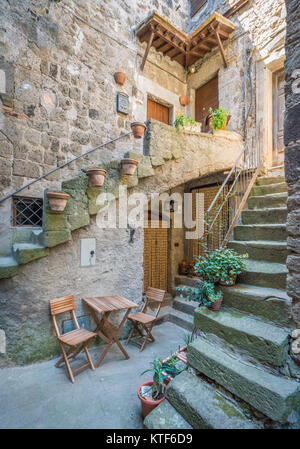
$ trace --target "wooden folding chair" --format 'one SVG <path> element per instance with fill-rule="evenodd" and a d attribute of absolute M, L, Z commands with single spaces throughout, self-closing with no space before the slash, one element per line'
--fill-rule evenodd
<path fill-rule="evenodd" d="M 164 299 L 165 291 L 156 288 L 148 287 L 146 294 L 146 298 L 142 310 L 131 315 L 128 318 L 131 322 L 133 326 L 130 332 L 128 338 L 126 345 L 131 341 L 135 329 L 143 340 L 141 342 L 137 340 L 132 340 L 132 342 L 140 347 L 140 353 L 144 349 L 149 337 L 152 341 L 156 341 L 155 340 L 151 332 L 154 325 L 158 317 Z M 154 315 L 152 315 L 145 313 L 147 308 L 151 302 L 158 302 L 158 307 Z M 143 334 L 143 330 L 147 333 Z M 141 330 L 140 327 L 143 329 Z"/>
<path fill-rule="evenodd" d="M 50 300 L 50 309 L 56 334 L 59 344 L 61 350 L 62 356 L 58 361 L 55 366 L 58 367 L 63 363 L 65 363 L 66 373 L 72 383 L 74 383 L 74 376 L 89 366 L 93 370 L 95 369 L 87 347 L 91 340 L 97 336 L 97 334 L 80 327 L 75 314 L 75 300 L 74 295 L 70 295 Z M 56 315 L 62 313 L 70 311 L 71 316 L 76 328 L 76 329 L 64 334 L 60 334 L 56 319 Z M 83 350 L 85 352 L 88 362 L 75 369 L 72 371 L 69 361 L 72 357 L 73 359 Z M 71 347 L 66 352 L 64 345 Z"/>

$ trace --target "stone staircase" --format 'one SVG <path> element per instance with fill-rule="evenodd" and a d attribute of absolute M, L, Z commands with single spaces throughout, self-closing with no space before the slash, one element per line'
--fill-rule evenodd
<path fill-rule="evenodd" d="M 287 187 L 282 176 L 259 177 L 248 200 L 248 208 L 242 212 L 241 223 L 234 228 L 234 239 L 227 245 L 239 252 L 249 254 L 246 271 L 238 279 L 238 284 L 232 287 L 221 287 L 224 295 L 224 302 L 220 312 L 213 312 L 204 307 L 197 308 L 197 304 L 188 302 L 178 296 L 174 297 L 170 320 L 187 329 L 196 328 L 198 337 L 189 345 L 187 350 L 188 370 L 176 377 L 167 387 L 167 399 L 145 419 L 144 426 L 150 428 L 212 428 L 216 429 L 289 428 L 300 428 L 300 370 L 290 355 L 289 344 L 291 329 L 295 327 L 291 317 L 291 301 L 285 291 L 287 271 L 285 263 L 287 252 L 285 223 L 287 214 L 286 202 L 287 198 Z M 175 280 L 176 285 L 186 285 L 195 286 L 196 279 L 179 276 Z M 163 420 L 163 413 L 167 413 L 167 419 Z"/>

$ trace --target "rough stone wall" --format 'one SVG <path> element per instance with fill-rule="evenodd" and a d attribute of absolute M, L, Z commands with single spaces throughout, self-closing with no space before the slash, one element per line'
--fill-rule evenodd
<path fill-rule="evenodd" d="M 285 128 L 284 134 L 285 144 L 285 170 L 286 180 L 288 184 L 288 211 L 287 228 L 288 238 L 287 242 L 290 253 L 287 260 L 287 264 L 289 271 L 287 282 L 287 291 L 293 300 L 292 314 L 295 321 L 300 328 L 300 222 L 300 123 L 299 119 L 300 109 L 300 15 L 299 2 L 296 0 L 286 0 L 287 12 L 287 30 L 285 71 L 286 77 L 286 85 L 285 89 L 286 103 Z"/>
<path fill-rule="evenodd" d="M 186 76 L 182 67 L 168 58 L 164 58 L 152 49 L 142 74 L 139 68 L 146 43 L 141 46 L 134 34 L 134 28 L 155 9 L 183 29 L 187 29 L 187 1 L 152 1 L 145 3 L 141 1 L 96 1 L 66 0 L 59 2 L 44 0 L 5 1 L 0 0 L 0 46 L 1 50 L 0 67 L 0 101 L 1 144 L 0 153 L 0 180 L 1 196 L 18 188 L 32 179 L 95 146 L 130 130 L 130 121 L 146 118 L 147 94 L 155 92 L 169 103 L 179 105 L 178 96 L 186 93 Z M 81 160 L 54 174 L 26 191 L 26 196 L 41 196 L 45 187 L 60 188 L 60 181 L 88 164 L 106 162 L 131 150 L 142 153 L 142 144 L 135 142 L 134 148 L 128 148 L 129 141 L 125 139 L 88 158 Z M 10 201 L 1 207 L 0 230 L 1 254 L 8 252 L 11 242 L 8 238 L 7 231 L 10 215 Z M 129 115 L 116 113 L 116 95 L 119 90 L 129 95 Z M 123 87 L 116 85 L 113 76 L 116 71 L 124 71 L 128 77 Z"/>

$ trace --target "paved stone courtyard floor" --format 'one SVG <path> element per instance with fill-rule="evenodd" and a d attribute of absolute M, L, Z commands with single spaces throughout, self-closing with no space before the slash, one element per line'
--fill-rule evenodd
<path fill-rule="evenodd" d="M 137 346 L 129 344 L 126 348 L 131 358 L 127 361 L 116 345 L 111 349 L 101 365 L 94 371 L 88 369 L 77 375 L 73 385 L 66 376 L 64 366 L 58 368 L 54 366 L 57 359 L 22 367 L 16 367 L 0 369 L 0 428 L 59 429 L 127 429 L 142 428 L 143 425 L 140 412 L 141 407 L 137 394 L 137 387 L 144 381 L 151 379 L 151 373 L 140 375 L 145 369 L 149 368 L 149 362 L 153 360 L 155 356 L 164 357 L 177 349 L 179 345 L 183 345 L 186 331 L 172 323 L 167 322 L 155 327 L 153 333 L 156 341 L 147 345 L 144 351 L 140 353 Z M 93 360 L 97 358 L 100 348 L 91 348 Z"/>

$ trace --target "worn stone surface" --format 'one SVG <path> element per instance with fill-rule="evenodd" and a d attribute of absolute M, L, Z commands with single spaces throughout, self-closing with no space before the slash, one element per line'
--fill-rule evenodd
<path fill-rule="evenodd" d="M 222 348 L 208 342 L 201 338 L 199 338 L 188 346 L 187 357 L 188 355 L 188 363 L 194 368 L 220 384 L 229 391 L 253 406 L 255 408 L 272 419 L 283 423 L 288 421 L 292 410 L 296 408 L 300 397 L 300 390 L 299 383 L 269 373 L 226 352 Z"/>
<path fill-rule="evenodd" d="M 238 405 L 231 401 L 219 392 L 212 386 L 193 374 L 185 371 L 179 375 L 171 382 L 167 388 L 167 397 L 170 402 L 181 414 L 186 421 L 196 429 L 250 429 L 261 428 L 261 425 L 257 422 L 250 420 L 238 406 Z"/>
<path fill-rule="evenodd" d="M 148 414 L 143 423 L 147 429 L 191 429 L 192 427 L 176 410 L 169 402 L 168 400 L 165 400 L 155 408 L 152 412 Z"/>

